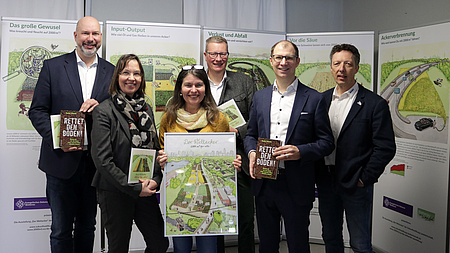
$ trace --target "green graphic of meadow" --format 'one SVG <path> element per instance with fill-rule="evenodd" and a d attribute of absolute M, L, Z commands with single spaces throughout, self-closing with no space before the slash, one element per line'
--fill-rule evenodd
<path fill-rule="evenodd" d="M 236 191 L 234 182 L 236 181 L 234 168 L 232 165 L 233 157 L 210 157 L 206 158 L 184 157 L 171 157 L 169 162 L 186 162 L 185 166 L 169 172 L 165 176 L 167 181 L 166 186 L 166 235 L 175 235 L 209 234 L 226 233 L 237 233 L 236 205 Z"/>
<path fill-rule="evenodd" d="M 228 64 L 227 69 L 231 71 L 240 72 L 246 74 L 251 77 L 253 81 L 257 87 L 257 90 L 260 90 L 273 84 L 275 79 L 275 75 L 268 59 L 263 59 L 241 58 L 228 58 Z"/>
<path fill-rule="evenodd" d="M 423 220 L 430 222 L 434 222 L 435 220 L 435 213 L 419 208 L 417 210 L 418 217 Z"/>
<path fill-rule="evenodd" d="M 414 116 L 418 116 L 416 115 L 431 117 L 437 116 L 443 119 L 445 125 L 447 121 L 449 110 L 449 99 L 450 65 L 447 59 L 432 58 L 428 59 L 415 59 L 389 62 L 381 64 L 381 91 L 389 86 L 392 81 L 396 79 L 408 70 L 419 65 L 430 63 L 438 63 L 419 75 L 415 80 L 411 79 L 411 83 L 402 96 L 398 108 L 399 111 L 403 117 Z"/>
<path fill-rule="evenodd" d="M 319 63 L 300 63 L 296 70 L 296 74 L 301 82 L 310 87 L 315 89 L 320 92 L 323 92 L 327 90 L 336 86 L 333 76 L 330 69 L 330 62 L 321 62 Z M 364 64 L 360 63 L 359 70 L 355 76 L 356 80 L 360 83 L 366 88 L 370 90 L 372 81 L 371 76 L 371 64 Z"/>
<path fill-rule="evenodd" d="M 152 156 L 142 155 L 134 155 L 133 158 L 131 175 L 130 176 L 130 181 L 137 181 L 140 179 L 150 179 L 151 175 L 151 171 L 153 163 L 153 158 Z"/>
<path fill-rule="evenodd" d="M 240 125 L 246 122 L 243 119 L 239 117 L 239 113 L 238 108 L 237 108 L 233 105 L 231 106 L 226 108 L 226 109 L 220 111 L 226 116 L 229 123 L 231 127 L 235 128 Z"/>
<path fill-rule="evenodd" d="M 8 53 L 8 73 L 1 78 L 7 83 L 7 103 L 6 124 L 8 130 L 34 130 L 33 126 L 28 118 L 28 113 L 31 103 L 39 74 L 43 65 L 43 61 L 66 53 L 61 51 L 54 51 L 58 46 L 53 44 L 49 44 L 49 47 L 33 45 L 21 50 L 14 49 Z"/>

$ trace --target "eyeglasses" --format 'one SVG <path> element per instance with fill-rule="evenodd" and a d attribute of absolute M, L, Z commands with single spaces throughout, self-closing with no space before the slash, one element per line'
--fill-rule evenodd
<path fill-rule="evenodd" d="M 201 65 L 186 65 L 182 67 L 182 70 L 188 71 L 186 70 L 196 69 L 201 70 L 205 68 Z"/>
<path fill-rule="evenodd" d="M 216 52 L 206 52 L 210 57 L 214 59 L 218 57 L 216 56 L 219 56 L 219 54 L 222 59 L 227 58 L 228 58 L 229 53 L 227 52 L 218 53 Z"/>
<path fill-rule="evenodd" d="M 276 62 L 281 62 L 283 59 L 283 57 L 286 61 L 287 62 L 291 63 L 294 62 L 297 57 L 298 56 L 290 55 L 286 56 L 278 55 L 272 55 L 272 59 Z"/>
<path fill-rule="evenodd" d="M 126 77 L 126 78 L 130 78 L 128 77 L 133 76 L 135 78 L 139 78 L 141 77 L 141 73 L 139 72 L 132 73 L 128 71 L 123 71 L 119 74 Z"/>

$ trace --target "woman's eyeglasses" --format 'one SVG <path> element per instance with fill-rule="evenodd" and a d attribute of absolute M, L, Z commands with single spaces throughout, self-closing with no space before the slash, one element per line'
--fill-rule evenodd
<path fill-rule="evenodd" d="M 185 71 L 193 69 L 197 69 L 200 70 L 205 68 L 201 65 L 186 65 L 182 67 L 182 70 L 186 70 Z"/>

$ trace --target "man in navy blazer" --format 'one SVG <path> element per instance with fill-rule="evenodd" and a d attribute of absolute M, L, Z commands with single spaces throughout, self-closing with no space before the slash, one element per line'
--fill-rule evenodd
<path fill-rule="evenodd" d="M 327 253 L 344 252 L 344 246 L 342 232 L 344 210 L 350 237 L 350 244 L 354 252 L 372 252 L 370 224 L 373 198 L 373 187 L 389 162 L 394 157 L 396 148 L 392 122 L 388 105 L 385 100 L 356 82 L 355 76 L 359 69 L 360 56 L 357 48 L 348 44 L 335 45 L 330 53 L 331 71 L 337 86 L 327 91 L 323 95 L 329 109 L 329 117 L 335 141 L 336 148 L 331 155 L 326 157 L 318 166 L 316 182 L 318 187 L 319 209 L 322 225 L 322 236 L 324 240 Z"/>
<path fill-rule="evenodd" d="M 324 103 L 320 93 L 302 84 L 295 76 L 295 70 L 300 61 L 298 49 L 296 45 L 289 41 L 281 41 L 272 46 L 270 62 L 277 78 L 273 85 L 255 93 L 251 110 L 245 142 L 245 148 L 249 155 L 250 174 L 253 178 L 252 190 L 255 197 L 258 232 L 260 241 L 259 252 L 265 252 L 269 253 L 278 252 L 280 237 L 280 220 L 283 216 L 289 252 L 306 253 L 310 252 L 309 245 L 309 216 L 315 196 L 314 173 L 314 165 L 316 161 L 331 153 L 334 147 L 332 134 Z M 267 138 L 281 140 L 283 145 L 275 149 L 273 154 L 279 162 L 278 174 L 276 180 L 255 178 L 254 172 L 257 142 L 258 138 Z"/>
<path fill-rule="evenodd" d="M 102 37 L 99 23 L 94 17 L 84 17 L 78 21 L 74 36 L 77 46 L 75 51 L 44 61 L 35 90 L 29 114 L 31 122 L 42 138 L 39 163 L 39 169 L 46 173 L 47 183 L 46 190 L 47 198 L 52 214 L 52 221 L 50 239 L 51 252 L 92 252 L 93 248 L 97 204 L 95 188 L 91 184 L 95 169 L 88 150 L 72 148 L 53 149 L 50 119 L 50 115 L 59 115 L 61 110 L 76 110 L 86 113 L 86 126 L 89 140 L 92 121 L 90 114 L 95 106 L 107 98 L 109 85 L 114 69 L 113 65 L 97 56 L 97 50 L 101 47 Z"/>

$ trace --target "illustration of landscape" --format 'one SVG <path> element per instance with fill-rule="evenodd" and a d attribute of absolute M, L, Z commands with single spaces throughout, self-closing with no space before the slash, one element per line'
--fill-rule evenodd
<path fill-rule="evenodd" d="M 381 64 L 380 90 L 379 94 L 388 101 L 394 126 L 394 130 L 396 137 L 440 143 L 447 143 L 448 139 L 448 127 L 447 127 L 449 108 L 449 91 L 450 69 L 450 62 L 448 58 L 433 57 L 427 58 L 408 59 L 388 61 Z M 392 54 L 392 58 L 396 57 Z"/>
<path fill-rule="evenodd" d="M 315 89 L 320 92 L 323 92 L 327 90 L 336 86 L 333 76 L 330 69 L 330 62 L 305 63 L 300 63 L 296 70 L 296 74 L 301 82 L 310 87 Z M 359 70 L 355 76 L 356 80 L 369 90 L 371 90 L 371 86 L 372 80 L 371 76 L 372 74 L 371 65 L 369 64 L 360 63 Z"/>
<path fill-rule="evenodd" d="M 232 163 L 234 159 L 233 151 L 228 151 L 224 149 L 223 151 L 205 151 L 203 155 L 194 154 L 190 152 L 181 152 L 176 155 L 172 153 L 167 153 L 168 157 L 168 162 L 165 167 L 165 205 L 166 235 L 199 235 L 222 234 L 237 234 L 237 222 L 236 173 Z"/>
<path fill-rule="evenodd" d="M 74 40 L 66 40 L 52 41 L 47 44 L 41 44 L 47 40 L 43 39 L 37 44 L 31 44 L 34 40 L 29 40 L 28 46 L 22 47 L 24 44 L 22 38 L 10 38 L 10 44 L 16 48 L 11 49 L 8 55 L 8 72 L 2 76 L 2 80 L 7 84 L 7 113 L 6 118 L 7 129 L 12 130 L 34 130 L 28 117 L 28 113 L 31 103 L 39 74 L 43 65 L 44 60 L 52 58 L 66 53 L 73 50 Z"/>

